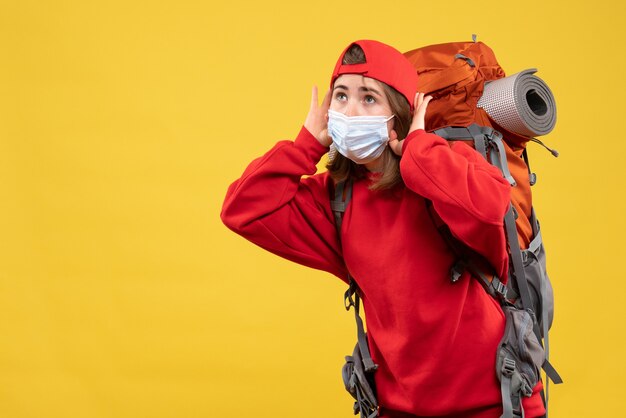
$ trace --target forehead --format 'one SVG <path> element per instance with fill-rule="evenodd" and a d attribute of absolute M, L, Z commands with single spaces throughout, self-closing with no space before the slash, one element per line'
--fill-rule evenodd
<path fill-rule="evenodd" d="M 373 88 L 378 90 L 382 92 L 383 87 L 383 83 L 379 81 L 372 78 L 367 77 L 360 74 L 341 74 L 335 81 L 333 87 L 340 85 L 345 86 L 349 88 L 357 88 L 362 87 Z"/>

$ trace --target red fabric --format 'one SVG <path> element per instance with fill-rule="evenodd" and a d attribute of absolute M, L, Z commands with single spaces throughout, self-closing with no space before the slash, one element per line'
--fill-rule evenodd
<path fill-rule="evenodd" d="M 530 220 L 531 216 L 532 197 L 527 166 L 522 158 L 522 153 L 530 138 L 504 129 L 488 117 L 487 113 L 476 105 L 483 93 L 485 82 L 504 78 L 506 74 L 499 64 L 492 49 L 481 42 L 453 42 L 427 46 L 409 51 L 404 54 L 419 74 L 418 91 L 434 96 L 428 105 L 428 111 L 425 117 L 425 125 L 428 131 L 433 131 L 443 127 L 452 126 L 466 127 L 474 123 L 483 126 L 493 127 L 503 135 L 508 167 L 517 184 L 512 190 L 511 200 L 517 213 L 516 224 L 520 248 L 526 249 L 534 236 Z M 459 54 L 472 60 L 472 66 L 466 60 L 459 58 Z"/>
<path fill-rule="evenodd" d="M 330 85 L 332 90 L 335 81 L 340 74 L 361 74 L 385 83 L 394 88 L 403 95 L 408 101 L 412 110 L 415 95 L 417 91 L 418 78 L 417 71 L 404 55 L 401 52 L 390 46 L 380 42 L 371 40 L 360 40 L 352 43 L 342 52 L 335 66 L 331 79 Z M 354 44 L 359 45 L 363 50 L 367 62 L 363 64 L 342 65 L 342 61 L 346 51 Z"/>
<path fill-rule="evenodd" d="M 327 150 L 303 127 L 295 141 L 281 141 L 262 157 L 253 161 L 238 180 L 228 190 L 221 216 L 227 226 L 256 244 L 280 256 L 311 267 L 328 271 L 345 281 L 348 268 L 362 290 L 371 353 L 379 368 L 375 374 L 379 400 L 383 408 L 408 414 L 411 418 L 423 416 L 478 417 L 500 417 L 501 393 L 495 370 L 496 349 L 504 330 L 504 317 L 499 305 L 479 286 L 478 281 L 465 276 L 456 284 L 449 283 L 448 272 L 454 257 L 432 223 L 424 198 L 428 198 L 455 235 L 488 259 L 500 273 L 507 270 L 506 242 L 501 222 L 510 200 L 510 187 L 498 171 L 467 145 L 456 142 L 451 148 L 443 138 L 419 130 L 406 137 L 400 168 L 405 185 L 383 191 L 369 191 L 370 178 L 354 182 L 352 199 L 346 210 L 341 231 L 343 249 L 339 242 L 328 198 L 334 184 L 327 173 L 315 174 L 316 165 Z M 536 394 L 525 402 L 527 418 L 540 416 L 544 413 L 541 398 Z M 487 415 L 471 415 L 472 411 L 492 411 Z"/>
<path fill-rule="evenodd" d="M 419 76 L 418 91 L 433 96 L 433 100 L 429 103 L 425 121 L 426 129 L 431 132 L 437 129 L 448 126 L 461 126 L 465 127 L 477 121 L 475 114 L 477 110 L 476 104 L 482 95 L 485 81 L 499 79 L 505 77 L 505 73 L 498 63 L 493 50 L 481 42 L 454 42 L 426 46 L 403 53 L 416 70 Z M 458 54 L 472 60 L 472 65 L 464 59 L 460 58 Z"/>

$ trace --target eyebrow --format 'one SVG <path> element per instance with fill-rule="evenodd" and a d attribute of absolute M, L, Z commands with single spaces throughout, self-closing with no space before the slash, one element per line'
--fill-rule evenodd
<path fill-rule="evenodd" d="M 378 95 L 382 97 L 382 95 L 378 90 L 368 87 L 364 86 L 360 86 L 362 87 L 359 87 L 359 91 L 367 92 L 371 92 Z M 336 85 L 333 90 L 338 89 L 348 90 L 348 88 L 344 85 Z"/>

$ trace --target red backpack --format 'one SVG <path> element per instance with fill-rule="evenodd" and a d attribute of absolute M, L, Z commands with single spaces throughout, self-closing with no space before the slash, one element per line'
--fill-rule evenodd
<path fill-rule="evenodd" d="M 552 94 L 546 84 L 534 75 L 535 69 L 529 69 L 508 78 L 498 63 L 492 50 L 482 42 L 477 42 L 473 41 L 432 45 L 404 53 L 419 73 L 418 91 L 434 96 L 426 115 L 426 129 L 450 141 L 465 141 L 501 170 L 511 185 L 511 205 L 504 219 L 509 250 L 510 269 L 509 277 L 499 278 L 494 276 L 476 254 L 459 243 L 435 214 L 431 211 L 442 234 L 460 260 L 451 268 L 451 279 L 457 278 L 463 269 L 469 269 L 482 283 L 486 290 L 501 302 L 507 321 L 505 333 L 499 347 L 496 368 L 501 383 L 505 418 L 521 412 L 521 396 L 531 396 L 533 388 L 540 378 L 540 368 L 544 369 L 548 378 L 557 383 L 563 382 L 548 360 L 548 331 L 552 322 L 554 306 L 552 288 L 546 270 L 545 255 L 539 225 L 532 204 L 531 186 L 536 183 L 536 176 L 530 171 L 526 149 L 529 140 L 542 144 L 533 136 L 545 134 L 552 130 L 556 121 L 556 111 Z M 553 155 L 558 156 L 557 152 L 546 147 Z"/>

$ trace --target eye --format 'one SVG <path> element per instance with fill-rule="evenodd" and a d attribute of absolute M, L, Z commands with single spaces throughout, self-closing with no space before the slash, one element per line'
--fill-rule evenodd
<path fill-rule="evenodd" d="M 345 93 L 341 92 L 337 92 L 335 95 L 335 99 L 341 101 L 347 100 L 347 95 Z"/>
<path fill-rule="evenodd" d="M 376 103 L 376 99 L 371 95 L 366 95 L 364 98 L 364 102 L 368 104 L 372 104 Z"/>

